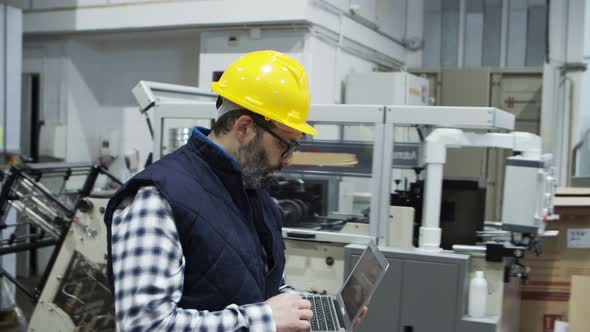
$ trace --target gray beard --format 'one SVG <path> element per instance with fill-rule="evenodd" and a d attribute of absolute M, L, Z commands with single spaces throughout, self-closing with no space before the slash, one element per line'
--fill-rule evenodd
<path fill-rule="evenodd" d="M 238 148 L 236 152 L 233 153 L 233 156 L 240 168 L 242 175 L 242 180 L 243 184 L 246 189 L 265 189 L 269 187 L 272 182 L 272 173 L 273 169 L 270 165 L 267 155 L 259 135 L 256 135 L 252 141 L 245 145 Z M 281 167 L 277 167 L 279 170 Z"/>

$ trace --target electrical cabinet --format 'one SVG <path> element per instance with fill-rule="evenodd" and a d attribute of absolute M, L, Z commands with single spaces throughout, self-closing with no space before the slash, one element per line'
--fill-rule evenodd
<path fill-rule="evenodd" d="M 369 304 L 367 315 L 360 326 L 354 331 L 427 332 L 488 332 L 497 331 L 500 321 L 498 316 L 493 316 L 478 320 L 465 316 L 467 287 L 466 282 L 469 273 L 470 259 L 468 255 L 450 253 L 430 254 L 416 251 L 393 248 L 380 248 L 390 264 L 389 268 L 384 278 L 376 290 Z M 348 275 L 362 254 L 363 247 L 358 245 L 350 245 L 345 248 L 344 262 L 345 266 L 345 275 Z"/>

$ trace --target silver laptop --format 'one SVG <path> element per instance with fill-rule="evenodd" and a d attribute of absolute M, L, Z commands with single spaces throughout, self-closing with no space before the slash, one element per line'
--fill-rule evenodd
<path fill-rule="evenodd" d="M 373 293 L 382 279 L 389 266 L 389 264 L 384 256 L 379 250 L 373 241 L 370 242 L 336 296 L 322 295 L 313 295 L 304 297 L 312 303 L 312 310 L 314 315 L 311 321 L 311 331 L 328 331 L 332 332 L 341 331 L 350 331 L 352 327 L 358 319 L 362 310 L 368 303 Z"/>

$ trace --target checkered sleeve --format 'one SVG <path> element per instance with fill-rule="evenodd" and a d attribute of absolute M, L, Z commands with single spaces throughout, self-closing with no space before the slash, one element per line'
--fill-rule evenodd
<path fill-rule="evenodd" d="M 311 293 L 300 291 L 298 290 L 289 285 L 288 285 L 285 274 L 284 273 L 281 281 L 281 285 L 279 288 L 279 292 L 282 293 L 290 293 L 295 294 L 301 297 L 309 296 L 310 294 Z"/>
<path fill-rule="evenodd" d="M 146 331 L 150 330 L 167 331 L 276 331 L 270 307 L 264 302 L 240 306 L 233 304 L 220 311 L 210 312 L 205 310 L 183 309 L 177 306 L 182 294 L 184 275 L 185 261 L 170 206 L 166 200 L 155 187 L 142 187 L 130 202 L 119 207 L 114 213 L 112 227 L 112 258 L 115 292 L 115 303 L 117 327 L 118 331 Z"/>

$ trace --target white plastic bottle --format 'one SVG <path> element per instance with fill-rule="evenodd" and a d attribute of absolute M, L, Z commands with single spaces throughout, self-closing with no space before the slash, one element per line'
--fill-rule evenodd
<path fill-rule="evenodd" d="M 480 318 L 486 316 L 486 308 L 488 287 L 483 271 L 476 271 L 474 276 L 470 282 L 469 292 L 468 311 L 468 315 L 475 318 Z"/>

